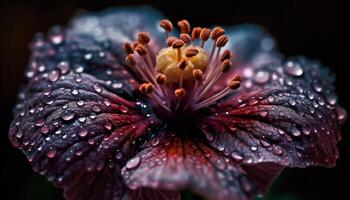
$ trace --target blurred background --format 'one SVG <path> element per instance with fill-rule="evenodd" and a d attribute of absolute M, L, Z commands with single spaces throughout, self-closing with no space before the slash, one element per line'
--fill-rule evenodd
<path fill-rule="evenodd" d="M 62 191 L 53 187 L 45 178 L 33 172 L 24 155 L 18 150 L 12 147 L 7 136 L 9 125 L 12 119 L 12 108 L 16 101 L 18 88 L 24 81 L 23 73 L 29 56 L 28 44 L 36 32 L 45 32 L 53 25 L 65 25 L 78 11 L 98 11 L 112 6 L 148 4 L 160 10 L 173 21 L 187 18 L 195 25 L 205 25 L 209 26 L 214 24 L 231 25 L 248 22 L 259 24 L 269 31 L 278 41 L 280 51 L 287 55 L 304 55 L 310 58 L 321 60 L 324 65 L 330 67 L 337 75 L 336 86 L 340 104 L 350 112 L 349 78 L 348 70 L 345 64 L 345 44 L 349 37 L 345 37 L 345 28 L 347 24 L 345 14 L 345 3 L 335 0 L 324 1 L 320 0 L 296 1 L 291 0 L 275 1 L 229 1 L 225 2 L 217 0 L 209 1 L 153 1 L 135 0 L 123 1 L 119 0 L 109 1 L 92 1 L 88 0 L 80 1 L 25 1 L 11 0 L 1 2 L 0 23 L 0 96 L 0 160 L 0 199 L 9 200 L 39 200 L 44 199 L 57 200 L 62 199 Z M 336 167 L 331 169 L 316 167 L 304 169 L 287 169 L 275 182 L 270 193 L 263 199 L 268 200 L 347 199 L 348 187 L 350 152 L 349 121 L 343 128 L 343 139 L 339 145 L 341 155 Z M 185 199 L 200 199 L 186 191 Z"/>

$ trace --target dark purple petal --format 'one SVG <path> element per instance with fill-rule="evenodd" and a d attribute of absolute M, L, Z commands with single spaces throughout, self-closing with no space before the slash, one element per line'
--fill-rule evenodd
<path fill-rule="evenodd" d="M 260 171 L 252 172 L 246 171 L 232 159 L 224 156 L 219 152 L 208 147 L 197 140 L 183 139 L 175 137 L 170 133 L 164 133 L 165 135 L 157 137 L 150 141 L 150 145 L 133 158 L 129 160 L 122 170 L 122 174 L 127 185 L 133 189 L 146 187 L 149 188 L 172 190 L 182 190 L 188 188 L 201 195 L 209 199 L 223 200 L 224 199 L 252 199 L 258 194 L 263 193 L 270 184 L 271 180 L 277 175 L 282 168 L 276 165 L 269 167 L 270 171 L 267 174 L 265 168 L 255 168 Z M 265 175 L 257 174 L 259 172 L 265 173 Z"/>
<path fill-rule="evenodd" d="M 259 29 L 251 26 L 242 26 L 229 33 L 233 41 L 231 48 L 236 55 L 236 65 L 230 74 L 241 74 L 244 79 L 239 90 L 211 109 L 213 115 L 203 120 L 200 127 L 211 145 L 220 151 L 245 164 L 272 162 L 287 166 L 304 167 L 311 165 L 334 166 L 338 155 L 336 144 L 340 139 L 340 127 L 345 118 L 346 112 L 337 105 L 337 97 L 333 88 L 334 77 L 326 68 L 322 68 L 318 62 L 301 57 L 282 60 L 281 56 L 275 51 L 273 40 Z M 247 32 L 244 34 L 245 28 Z"/>
<path fill-rule="evenodd" d="M 138 28 L 148 30 L 153 27 L 146 28 L 150 23 L 156 25 L 158 14 L 153 13 L 147 14 L 152 9 L 130 11 L 118 9 L 114 11 L 107 11 L 97 15 L 86 15 L 73 21 L 71 28 L 66 30 L 56 27 L 51 30 L 47 37 L 38 33 L 31 45 L 32 54 L 26 74 L 28 82 L 19 95 L 19 101 L 14 110 L 14 119 L 11 125 L 9 135 L 12 144 L 23 151 L 32 165 L 34 170 L 45 176 L 56 185 L 64 188 L 66 199 L 105 199 L 122 198 L 127 191 L 125 186 L 120 177 L 120 167 L 124 165 L 131 155 L 136 153 L 140 137 L 147 136 L 151 124 L 156 124 L 153 116 L 146 105 L 136 101 L 134 91 L 137 82 L 124 64 L 121 45 L 125 38 L 131 38 L 135 36 Z M 129 25 L 130 20 L 135 22 L 133 26 Z M 80 23 L 86 23 L 82 27 Z"/>

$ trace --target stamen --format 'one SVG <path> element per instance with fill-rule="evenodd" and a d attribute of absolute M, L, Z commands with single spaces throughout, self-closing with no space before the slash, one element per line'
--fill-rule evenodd
<path fill-rule="evenodd" d="M 177 59 L 178 63 L 180 61 L 182 56 L 181 51 L 181 47 L 184 46 L 185 43 L 181 40 L 178 39 L 176 40 L 172 43 L 172 48 L 177 49 Z"/>
<path fill-rule="evenodd" d="M 215 27 L 212 31 L 207 28 L 194 27 L 191 33 L 190 23 L 186 20 L 182 20 L 177 23 L 180 28 L 181 33 L 178 37 L 172 36 L 169 37 L 169 32 L 173 30 L 173 26 L 169 20 L 164 19 L 160 23 L 160 27 L 165 30 L 166 40 L 167 47 L 160 50 L 156 56 L 154 50 L 148 46 L 152 38 L 148 32 L 141 32 L 137 34 L 137 40 L 134 44 L 128 43 L 124 43 L 124 49 L 127 55 L 124 59 L 130 68 L 136 71 L 140 77 L 145 83 L 140 84 L 139 88 L 140 92 L 146 96 L 161 108 L 170 113 L 175 112 L 194 111 L 210 105 L 229 94 L 240 87 L 241 81 L 241 76 L 235 76 L 225 85 L 220 88 L 219 81 L 232 67 L 232 53 L 228 50 L 223 48 L 227 43 L 229 39 L 225 34 L 225 30 L 220 27 Z M 212 51 L 208 53 L 204 48 L 205 43 L 210 37 L 213 41 Z M 200 46 L 195 40 L 200 39 Z"/>
<path fill-rule="evenodd" d="M 190 36 L 192 36 L 192 40 L 198 39 L 200 37 L 201 31 L 202 30 L 201 27 L 194 27 L 192 31 L 192 35 Z"/>
<path fill-rule="evenodd" d="M 227 49 L 225 50 L 224 51 L 221 56 L 220 59 L 221 62 L 227 59 L 227 60 L 231 59 L 232 55 L 232 53 L 228 50 Z"/>
<path fill-rule="evenodd" d="M 187 50 L 185 54 L 185 56 L 189 58 L 197 55 L 199 52 L 198 50 L 194 48 L 191 48 Z"/>
<path fill-rule="evenodd" d="M 178 21 L 178 25 L 180 29 L 181 33 L 188 33 L 186 34 L 190 33 L 191 28 L 189 23 L 188 21 L 184 19 L 185 20 Z"/>
<path fill-rule="evenodd" d="M 204 43 L 208 40 L 210 36 L 210 31 L 211 33 L 210 29 L 206 28 L 204 28 L 201 30 L 200 37 L 201 41 L 202 39 L 201 48 L 205 47 L 204 46 Z"/>
<path fill-rule="evenodd" d="M 133 48 L 130 43 L 129 44 L 128 42 L 124 44 L 124 49 L 127 55 L 128 54 L 133 54 L 134 52 Z"/>
<path fill-rule="evenodd" d="M 138 34 L 137 41 L 142 44 L 145 45 L 147 45 L 150 41 L 150 34 L 147 32 L 141 32 L 139 33 Z"/>
<path fill-rule="evenodd" d="M 171 47 L 173 43 L 173 42 L 177 40 L 177 38 L 173 36 L 169 37 L 168 37 L 166 41 L 166 42 L 169 48 L 170 47 Z"/>
<path fill-rule="evenodd" d="M 191 42 L 191 38 L 187 33 L 183 33 L 181 34 L 180 35 L 180 39 L 186 43 L 186 44 L 190 44 Z"/>
<path fill-rule="evenodd" d="M 165 31 L 165 38 L 167 39 L 169 36 L 169 32 L 171 32 L 173 28 L 173 26 L 171 22 L 169 20 L 165 19 L 163 20 L 161 20 L 160 23 L 160 27 L 164 29 Z"/>
<path fill-rule="evenodd" d="M 224 29 L 223 29 L 220 27 L 215 27 L 212 32 L 211 34 L 211 38 L 216 41 L 220 36 L 224 35 L 225 32 Z"/>

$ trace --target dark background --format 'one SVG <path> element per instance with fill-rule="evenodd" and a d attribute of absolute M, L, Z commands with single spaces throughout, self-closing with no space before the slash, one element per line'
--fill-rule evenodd
<path fill-rule="evenodd" d="M 17 90 L 24 81 L 23 73 L 29 56 L 28 45 L 35 32 L 45 32 L 53 25 L 65 25 L 72 16 L 80 9 L 91 11 L 97 11 L 112 6 L 149 4 L 160 10 L 173 21 L 185 18 L 189 19 L 194 25 L 210 25 L 217 24 L 232 25 L 247 22 L 255 23 L 263 26 L 276 37 L 281 52 L 287 55 L 297 55 L 301 54 L 313 59 L 320 59 L 324 65 L 330 67 L 337 75 L 336 87 L 341 105 L 350 110 L 348 69 L 345 65 L 346 54 L 345 45 L 345 28 L 346 24 L 345 13 L 345 5 L 341 2 L 333 0 L 326 1 L 314 0 L 294 1 L 290 0 L 268 1 L 221 2 L 217 0 L 205 2 L 185 1 L 117 1 L 59 1 L 35 2 L 11 0 L 1 3 L 0 32 L 0 83 L 1 88 L 0 115 L 0 170 L 0 199 L 14 199 L 18 200 L 27 199 L 62 199 L 60 190 L 56 189 L 44 178 L 32 171 L 30 166 L 21 152 L 11 146 L 7 136 L 9 125 L 12 118 L 11 110 L 15 103 Z M 302 200 L 307 199 L 344 199 L 348 189 L 348 174 L 350 155 L 349 123 L 346 123 L 343 130 L 343 139 L 339 146 L 341 153 L 337 166 L 331 169 L 316 167 L 304 169 L 287 169 L 274 184 L 271 191 L 266 199 Z M 186 194 L 191 199 L 197 199 L 190 194 Z"/>

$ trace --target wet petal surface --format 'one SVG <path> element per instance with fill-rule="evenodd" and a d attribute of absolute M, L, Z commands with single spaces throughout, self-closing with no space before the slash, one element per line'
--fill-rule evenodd
<path fill-rule="evenodd" d="M 263 193 L 269 185 L 271 181 L 279 172 L 282 168 L 279 166 L 268 166 L 268 172 L 262 167 L 257 166 L 253 173 L 244 169 L 233 160 L 224 156 L 219 152 L 208 147 L 197 140 L 183 139 L 175 137 L 160 137 L 153 138 L 150 145 L 129 161 L 123 169 L 122 172 L 127 185 L 131 188 L 140 188 L 144 187 L 153 188 L 159 188 L 171 190 L 182 190 L 188 188 L 208 199 L 253 199 L 256 194 Z M 262 172 L 265 176 L 260 176 Z"/>

